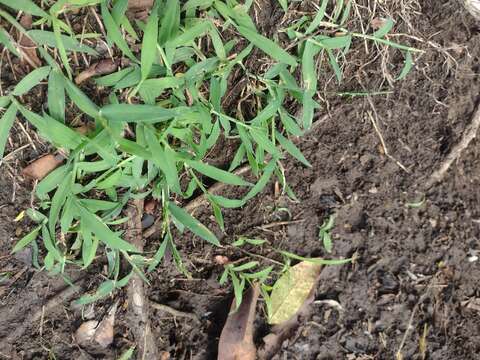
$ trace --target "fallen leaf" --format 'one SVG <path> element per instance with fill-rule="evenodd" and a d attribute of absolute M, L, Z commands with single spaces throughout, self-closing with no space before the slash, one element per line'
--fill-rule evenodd
<path fill-rule="evenodd" d="M 386 24 L 387 20 L 388 19 L 380 18 L 374 18 L 371 22 L 371 27 L 375 30 L 377 30 L 381 28 Z"/>
<path fill-rule="evenodd" d="M 92 320 L 82 323 L 75 333 L 75 339 L 78 344 L 85 347 L 91 345 L 93 342 L 99 345 L 103 348 L 107 348 L 113 341 L 114 334 L 114 330 L 115 314 L 117 309 L 118 303 L 115 303 L 111 308 L 108 313 L 101 322 L 96 320 Z"/>
<path fill-rule="evenodd" d="M 100 323 L 97 328 L 93 339 L 97 343 L 104 348 L 108 347 L 113 341 L 114 335 L 114 330 L 115 314 L 117 309 L 118 303 L 115 303 L 110 309 L 107 315 Z"/>
<path fill-rule="evenodd" d="M 95 129 L 95 126 L 93 122 L 88 122 L 79 126 L 72 129 L 79 133 L 86 136 L 87 135 Z"/>
<path fill-rule="evenodd" d="M 150 199 L 146 201 L 145 200 L 144 207 L 144 213 L 151 214 L 153 214 L 154 213 L 157 206 L 157 201 L 154 199 Z"/>
<path fill-rule="evenodd" d="M 153 5 L 153 0 L 129 0 L 128 3 L 128 9 L 133 10 L 135 11 L 140 10 L 150 9 Z"/>
<path fill-rule="evenodd" d="M 253 342 L 253 323 L 255 316 L 256 305 L 259 294 L 259 287 L 256 283 L 252 288 L 250 288 L 244 296 L 243 300 L 237 311 L 233 312 L 236 307 L 235 299 L 232 301 L 231 310 L 221 334 L 219 342 L 218 355 L 218 360 L 255 360 L 256 356 L 256 348 Z"/>
<path fill-rule="evenodd" d="M 278 279 L 273 288 L 271 295 L 271 304 L 268 322 L 271 324 L 278 324 L 287 321 L 295 315 L 308 298 L 316 283 L 321 270 L 321 265 L 305 261 L 299 263 L 292 267 Z"/>
<path fill-rule="evenodd" d="M 221 255 L 216 255 L 214 258 L 215 263 L 218 265 L 224 265 L 228 263 L 230 261 L 228 257 Z"/>
<path fill-rule="evenodd" d="M 42 63 L 37 54 L 37 47 L 35 43 L 27 36 L 18 31 L 17 32 L 18 45 L 21 57 L 21 61 L 24 63 L 28 63 L 31 67 L 35 68 L 40 67 Z M 32 16 L 25 13 L 20 20 L 20 24 L 27 30 L 31 29 L 32 25 Z"/>
<path fill-rule="evenodd" d="M 80 84 L 90 78 L 94 76 L 110 74 L 117 70 L 118 66 L 117 62 L 110 59 L 103 59 L 96 63 L 91 65 L 91 66 L 76 76 L 75 80 L 76 84 Z"/>
<path fill-rule="evenodd" d="M 34 161 L 27 166 L 21 171 L 24 176 L 39 180 L 41 180 L 52 171 L 63 163 L 64 159 L 65 159 L 63 155 L 59 154 L 53 155 L 54 154 L 49 154 L 38 159 Z"/>

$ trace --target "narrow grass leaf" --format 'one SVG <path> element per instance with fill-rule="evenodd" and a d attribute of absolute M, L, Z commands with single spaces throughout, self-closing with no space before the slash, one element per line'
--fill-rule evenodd
<path fill-rule="evenodd" d="M 54 35 L 56 46 L 60 55 L 60 57 L 69 77 L 70 79 L 71 77 L 72 71 L 69 62 L 69 58 L 67 54 L 61 33 L 60 24 L 61 24 L 59 20 L 53 16 L 52 20 L 52 24 Z"/>
<path fill-rule="evenodd" d="M 289 11 L 288 10 L 288 1 L 286 0 L 278 0 L 278 1 L 280 5 L 284 11 L 285 12 Z"/>
<path fill-rule="evenodd" d="M 180 21 L 180 2 L 177 0 L 167 0 L 164 9 L 163 16 L 161 20 L 161 25 L 158 37 L 158 41 L 160 45 L 164 45 L 168 41 L 174 38 L 179 29 Z"/>
<path fill-rule="evenodd" d="M 14 45 L 14 43 L 7 31 L 2 27 L 0 27 L 0 44 L 3 44 L 5 48 L 6 48 L 13 54 L 17 56 L 21 56 L 20 55 L 18 51 Z"/>
<path fill-rule="evenodd" d="M 27 35 L 36 43 L 39 45 L 45 45 L 51 47 L 57 47 L 57 41 L 56 36 L 54 32 L 42 30 L 37 30 L 35 29 L 27 31 Z M 74 37 L 61 34 L 59 37 L 66 51 L 70 51 L 81 52 L 94 56 L 99 54 L 95 50 L 86 45 L 79 43 Z"/>
<path fill-rule="evenodd" d="M 26 93 L 41 82 L 44 79 L 48 76 L 51 70 L 51 66 L 46 66 L 35 69 L 27 75 L 17 84 L 12 92 L 12 94 L 16 96 L 20 96 Z"/>
<path fill-rule="evenodd" d="M 255 196 L 263 190 L 268 183 L 270 179 L 272 174 L 276 167 L 276 159 L 272 159 L 267 165 L 264 170 L 262 175 L 259 180 L 244 198 L 243 201 L 247 201 Z"/>
<path fill-rule="evenodd" d="M 155 8 L 151 13 L 144 31 L 144 35 L 142 43 L 141 60 L 141 72 L 142 80 L 146 80 L 149 75 L 153 64 L 156 58 L 157 52 L 158 26 L 158 14 Z"/>
<path fill-rule="evenodd" d="M 37 238 L 42 226 L 39 226 L 36 228 L 16 243 L 12 250 L 12 253 L 15 253 L 23 249 Z"/>
<path fill-rule="evenodd" d="M 127 242 L 122 239 L 108 228 L 99 217 L 94 214 L 90 212 L 77 202 L 75 204 L 82 221 L 88 229 L 98 237 L 100 241 L 101 241 L 111 248 L 122 251 L 135 252 L 139 251 L 131 244 Z"/>
<path fill-rule="evenodd" d="M 75 85 L 67 79 L 65 79 L 65 89 L 70 99 L 74 102 L 77 107 L 85 113 L 93 118 L 97 118 L 100 115 L 98 106 L 88 97 Z"/>
<path fill-rule="evenodd" d="M 115 43 L 122 52 L 133 61 L 137 63 L 137 59 L 131 51 L 128 45 L 123 37 L 121 32 L 107 8 L 107 4 L 104 0 L 101 5 L 101 12 L 105 27 L 107 31 L 107 35 L 108 39 Z"/>
<path fill-rule="evenodd" d="M 188 110 L 187 108 L 182 108 L 166 109 L 159 106 L 149 105 L 118 104 L 117 104 L 110 104 L 101 108 L 100 115 L 112 121 L 139 122 L 152 123 L 156 123 L 169 120 L 178 115 L 183 111 Z"/>
<path fill-rule="evenodd" d="M 46 12 L 36 5 L 33 1 L 29 0 L 0 0 L 0 3 L 5 5 L 16 10 L 19 10 L 29 14 L 45 18 L 49 18 L 49 16 Z"/>
<path fill-rule="evenodd" d="M 61 122 L 65 122 L 65 91 L 64 86 L 63 77 L 60 73 L 53 69 L 50 73 L 48 81 L 48 96 L 47 94 L 48 107 L 51 117 Z"/>
<path fill-rule="evenodd" d="M 239 176 L 234 174 L 207 164 L 199 161 L 191 160 L 186 160 L 185 163 L 197 171 L 211 178 L 226 184 L 243 186 L 252 185 L 247 182 Z"/>
<path fill-rule="evenodd" d="M 0 96 L 0 108 L 4 109 L 8 107 L 8 106 L 11 102 L 12 98 L 9 96 Z"/>
<path fill-rule="evenodd" d="M 385 19 L 384 24 L 377 30 L 373 33 L 373 36 L 377 38 L 382 38 L 386 36 L 392 29 L 394 25 L 394 23 L 393 19 L 389 18 L 387 19 Z"/>
<path fill-rule="evenodd" d="M 63 179 L 54 195 L 50 206 L 49 217 L 48 221 L 50 234 L 55 234 L 55 230 L 58 217 L 63 206 L 66 200 L 68 195 L 71 191 L 72 173 L 73 172 L 69 172 L 65 178 Z"/>
<path fill-rule="evenodd" d="M 329 2 L 329 0 L 323 0 L 319 9 L 316 15 L 313 20 L 310 24 L 305 33 L 307 35 L 311 33 L 316 30 L 323 20 L 325 16 L 326 9 Z"/>
<path fill-rule="evenodd" d="M 280 155 L 279 151 L 273 143 L 267 136 L 263 131 L 255 128 L 252 128 L 248 130 L 252 137 L 258 145 L 268 152 L 273 155 L 278 156 Z"/>
<path fill-rule="evenodd" d="M 281 145 L 288 153 L 301 162 L 307 166 L 310 167 L 312 166 L 297 147 L 288 139 L 281 134 L 280 132 L 276 131 L 276 137 L 278 141 Z"/>
<path fill-rule="evenodd" d="M 188 45 L 194 40 L 199 37 L 203 36 L 210 28 L 210 23 L 207 21 L 202 21 L 184 32 L 184 33 L 173 38 L 165 45 L 171 47 L 176 47 Z"/>
<path fill-rule="evenodd" d="M 176 161 L 173 151 L 169 151 L 159 143 L 159 141 L 153 130 L 149 127 L 145 127 L 145 136 L 146 142 L 148 146 L 152 153 L 153 162 L 161 169 L 164 174 L 168 184 L 169 184 L 176 193 L 181 193 L 181 189 L 176 165 Z"/>
<path fill-rule="evenodd" d="M 196 219 L 189 214 L 184 210 L 173 203 L 169 201 L 168 208 L 171 214 L 181 223 L 191 231 L 195 234 L 199 236 L 213 245 L 220 246 L 219 240 L 217 238 L 213 233 Z"/>
<path fill-rule="evenodd" d="M 401 72 L 397 78 L 396 81 L 401 80 L 405 78 L 410 72 L 414 65 L 412 54 L 410 51 L 407 51 L 405 55 L 405 61 L 404 66 Z"/>
<path fill-rule="evenodd" d="M 243 36 L 257 47 L 273 58 L 281 63 L 285 63 L 295 67 L 297 64 L 296 58 L 288 53 L 273 41 L 259 34 L 255 31 L 251 29 L 242 26 L 238 26 L 238 30 L 242 36 Z"/>
<path fill-rule="evenodd" d="M 8 140 L 10 130 L 16 118 L 17 110 L 16 104 L 12 103 L 4 114 L 0 120 L 0 161 L 2 160 L 7 140 Z"/>

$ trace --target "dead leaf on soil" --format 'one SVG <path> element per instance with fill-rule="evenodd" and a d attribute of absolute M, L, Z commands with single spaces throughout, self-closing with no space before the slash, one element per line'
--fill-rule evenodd
<path fill-rule="evenodd" d="M 81 134 L 86 136 L 87 135 L 94 130 L 95 130 L 95 126 L 93 122 L 88 122 L 86 123 L 81 125 L 77 127 L 74 127 L 73 130 Z"/>
<path fill-rule="evenodd" d="M 52 171 L 63 163 L 64 159 L 65 159 L 63 155 L 59 154 L 53 155 L 54 154 L 49 154 L 38 159 L 34 161 L 27 166 L 22 170 L 22 174 L 26 177 L 29 177 L 34 179 L 41 180 Z"/>
<path fill-rule="evenodd" d="M 292 267 L 283 275 L 278 279 L 274 286 L 271 296 L 271 310 L 269 314 L 269 324 L 278 324 L 287 321 L 295 315 L 309 297 L 312 290 L 317 282 L 318 277 L 321 271 L 321 265 L 310 262 L 304 261 Z"/>
<path fill-rule="evenodd" d="M 24 63 L 28 63 L 31 67 L 35 68 L 40 67 L 42 63 L 37 54 L 37 47 L 35 43 L 28 37 L 18 31 L 17 31 L 16 35 L 18 40 L 18 45 L 21 56 L 21 61 Z M 20 24 L 27 30 L 31 29 L 32 25 L 32 16 L 25 13 L 20 20 Z"/>
<path fill-rule="evenodd" d="M 115 303 L 111 308 L 108 313 L 101 322 L 95 321 L 97 320 L 92 320 L 82 323 L 75 333 L 75 338 L 78 344 L 82 346 L 88 346 L 93 342 L 99 345 L 103 348 L 107 348 L 113 341 L 114 334 L 114 330 L 115 314 L 117 309 L 118 303 Z"/>
<path fill-rule="evenodd" d="M 381 28 L 386 24 L 387 20 L 388 19 L 380 18 L 374 18 L 371 22 L 371 27 L 375 30 L 377 30 Z"/>
<path fill-rule="evenodd" d="M 257 283 L 247 291 L 240 306 L 237 311 L 233 312 L 237 306 L 234 299 L 231 306 L 231 312 L 228 317 L 220 337 L 218 352 L 218 360 L 255 360 L 256 356 L 256 348 L 253 342 L 253 322 L 255 318 L 255 314 L 256 306 L 259 295 L 259 287 Z"/>
<path fill-rule="evenodd" d="M 118 66 L 118 62 L 114 61 L 110 59 L 103 59 L 98 62 L 93 64 L 88 68 L 77 75 L 75 79 L 76 84 L 80 84 L 85 81 L 94 76 L 110 74 L 117 70 Z"/>
<path fill-rule="evenodd" d="M 150 9 L 153 5 L 153 0 L 129 0 L 128 3 L 128 9 L 136 11 L 141 10 L 146 10 Z"/>

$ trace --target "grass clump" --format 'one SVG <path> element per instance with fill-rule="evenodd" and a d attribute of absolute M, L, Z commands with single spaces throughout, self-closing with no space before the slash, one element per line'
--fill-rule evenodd
<path fill-rule="evenodd" d="M 342 63 L 354 40 L 359 39 L 398 49 L 405 54 L 405 66 L 397 78 L 404 78 L 413 65 L 412 54 L 416 50 L 388 40 L 387 35 L 393 27 L 393 20 L 386 20 L 382 27 L 372 34 L 352 32 L 347 27 L 352 1 L 321 1 L 315 14 L 294 21 L 281 35 L 283 42 L 268 38 L 259 33 L 249 13 L 252 1 L 240 3 L 235 0 L 175 0 L 155 1 L 145 21 L 131 21 L 125 15 L 129 1 L 76 0 L 44 1 L 42 8 L 29 0 L 0 0 L 0 14 L 15 30 L 35 42 L 44 65 L 31 71 L 9 93 L 0 98 L 0 105 L 6 109 L 0 122 L 0 149 L 4 148 L 16 115 L 20 114 L 47 140 L 65 156 L 66 161 L 38 183 L 34 193 L 39 200 L 38 209 L 28 209 L 27 214 L 39 225 L 13 247 L 16 252 L 26 246 L 43 247 L 45 256 L 40 261 L 42 267 L 53 273 L 64 273 L 67 266 L 89 267 L 97 256 L 105 256 L 108 261 L 108 278 L 94 295 L 80 299 L 85 303 L 93 301 L 125 285 L 133 272 L 142 273 L 155 270 L 168 248 L 179 266 L 182 261 L 172 234 L 173 226 L 180 231 L 188 230 L 215 246 L 221 245 L 214 233 L 178 205 L 201 191 L 207 197 L 220 228 L 224 228 L 222 209 L 240 207 L 263 190 L 272 177 L 277 177 L 287 194 L 294 195 L 284 178 L 281 163 L 287 153 L 306 166 L 311 165 L 291 139 L 300 136 L 311 127 L 315 112 L 321 108 L 317 95 L 318 64 L 325 58 L 338 81 L 342 80 Z M 144 255 L 122 237 L 121 225 L 128 220 L 121 214 L 130 200 L 149 197 L 157 199 L 161 209 L 161 244 L 153 256 Z M 120 56 L 127 60 L 120 70 L 95 79 L 96 86 L 107 94 L 102 103 L 94 102 L 86 89 L 73 82 L 72 58 L 77 54 L 85 58 L 99 58 L 95 43 L 106 43 L 115 62 Z M 232 73 L 239 70 L 251 82 L 246 93 L 255 100 L 251 116 L 222 106 L 222 99 L 230 96 Z M 239 145 L 229 166 L 223 169 L 210 165 L 205 159 L 221 137 L 238 140 Z M 88 11 L 93 6 L 100 22 L 97 32 L 75 32 L 67 19 L 74 14 Z M 42 112 L 32 112 L 21 99 L 34 87 L 46 81 L 48 86 L 48 107 Z M 245 188 L 243 198 L 227 198 L 209 192 L 205 179 Z M 258 266 L 255 261 L 244 265 L 228 267 L 222 281 L 230 277 L 237 285 L 234 289 L 244 289 L 239 284 L 252 276 L 244 273 Z M 0 41 L 14 56 L 22 56 L 22 49 L 8 30 L 1 28 Z M 246 60 L 260 54 L 270 59 L 267 72 L 254 71 L 245 66 Z M 74 130 L 68 112 L 75 108 L 79 117 L 92 126 L 93 131 L 83 134 Z M 250 183 L 234 172 L 243 163 L 248 164 L 257 182 Z M 14 18 L 17 11 L 33 15 L 33 29 L 26 29 Z M 119 277 L 121 256 L 131 264 L 131 273 L 123 278 Z M 297 104 L 301 111 L 291 114 L 286 102 Z M 253 277 L 264 278 L 270 272 L 269 268 Z M 283 9 L 288 12 L 289 2 L 279 1 Z"/>

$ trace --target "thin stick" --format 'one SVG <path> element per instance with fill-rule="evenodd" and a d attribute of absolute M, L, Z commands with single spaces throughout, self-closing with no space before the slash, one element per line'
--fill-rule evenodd
<path fill-rule="evenodd" d="M 452 150 L 447 156 L 438 169 L 432 173 L 429 179 L 425 185 L 425 189 L 427 190 L 437 183 L 442 181 L 450 167 L 460 156 L 461 154 L 477 136 L 478 130 L 480 126 L 480 106 L 477 106 L 472 119 L 470 125 L 466 128 L 461 140 Z"/>
<path fill-rule="evenodd" d="M 150 303 L 151 307 L 157 310 L 169 313 L 175 317 L 181 317 L 190 319 L 198 324 L 200 321 L 197 316 L 191 313 L 187 313 L 182 311 L 177 310 L 166 305 L 154 302 L 155 301 L 150 301 Z"/>
<path fill-rule="evenodd" d="M 149 315 L 149 303 L 145 294 L 144 283 L 142 278 L 135 272 L 130 280 L 127 291 L 129 302 L 129 317 L 131 326 L 136 342 L 138 345 L 137 359 L 157 359 L 157 346 L 151 330 Z M 127 240 L 141 252 L 143 252 L 143 239 L 141 231 L 141 221 L 144 205 L 142 199 L 136 199 L 130 205 L 127 211 L 129 219 L 128 223 L 128 227 L 126 235 Z"/>

